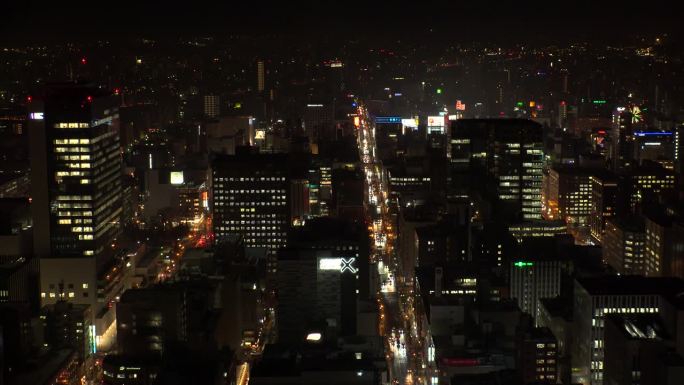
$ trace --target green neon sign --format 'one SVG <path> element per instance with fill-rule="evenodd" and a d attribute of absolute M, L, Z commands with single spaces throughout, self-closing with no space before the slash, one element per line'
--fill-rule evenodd
<path fill-rule="evenodd" d="M 605 100 L 593 100 L 593 104 L 605 104 L 608 102 Z"/>
<path fill-rule="evenodd" d="M 523 107 L 524 105 L 524 103 L 522 102 L 517 102 L 516 105 L 518 107 Z"/>
<path fill-rule="evenodd" d="M 519 261 L 518 261 L 514 263 L 514 266 L 519 267 L 517 268 L 530 267 L 534 265 L 534 263 L 533 262 Z"/>

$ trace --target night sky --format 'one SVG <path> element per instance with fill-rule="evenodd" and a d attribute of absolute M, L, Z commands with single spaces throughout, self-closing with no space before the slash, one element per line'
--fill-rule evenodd
<path fill-rule="evenodd" d="M 384 1 L 273 1 L 269 0 L 241 1 L 176 1 L 140 0 L 100 1 L 92 0 L 59 1 L 13 0 L 8 2 L 0 28 L 0 38 L 7 41 L 19 41 L 25 39 L 110 37 L 114 36 L 148 34 L 170 35 L 183 34 L 214 34 L 225 33 L 247 35 L 292 33 L 301 34 L 363 37 L 371 31 L 374 35 L 419 36 L 430 31 L 458 39 L 544 38 L 557 38 L 576 37 L 617 38 L 626 33 L 678 32 L 683 6 L 677 1 L 653 0 L 631 4 L 627 1 L 602 0 L 587 1 L 435 1 L 396 2 Z"/>

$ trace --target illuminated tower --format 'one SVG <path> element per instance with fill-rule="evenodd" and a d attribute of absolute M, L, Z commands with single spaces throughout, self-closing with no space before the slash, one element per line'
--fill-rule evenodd
<path fill-rule="evenodd" d="M 258 62 L 257 60 L 257 89 L 259 93 L 262 93 L 265 89 L 265 69 L 264 62 L 263 60 L 259 60 Z"/>
<path fill-rule="evenodd" d="M 48 85 L 43 104 L 37 101 L 30 105 L 30 130 L 32 209 L 34 228 L 34 252 L 40 259 L 42 305 L 55 303 L 60 299 L 68 299 L 71 303 L 91 305 L 99 335 L 113 322 L 113 315 L 109 316 L 108 306 L 120 292 L 123 284 L 117 275 L 122 273 L 114 256 L 113 243 L 119 234 L 122 211 L 122 189 L 121 182 L 122 168 L 119 137 L 118 98 L 92 86 L 72 83 Z"/>

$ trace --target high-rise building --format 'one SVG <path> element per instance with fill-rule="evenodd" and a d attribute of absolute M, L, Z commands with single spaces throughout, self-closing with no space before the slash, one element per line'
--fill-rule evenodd
<path fill-rule="evenodd" d="M 28 156 L 28 144 L 27 125 L 28 117 L 25 109 L 18 109 L 0 108 L 0 135 L 4 139 L 0 143 L 0 158 L 2 161 L 0 165 L 0 171 L 6 175 L 16 172 L 22 172 L 27 170 Z"/>
<path fill-rule="evenodd" d="M 561 285 L 561 277 L 564 271 L 570 270 L 570 261 L 553 256 L 556 246 L 556 240 L 552 238 L 529 239 L 522 244 L 519 252 L 520 258 L 511 261 L 510 268 L 510 294 L 517 302 L 520 309 L 532 316 L 536 324 L 540 311 L 540 299 L 557 297 L 560 293 Z"/>
<path fill-rule="evenodd" d="M 573 313 L 574 327 L 572 350 L 572 379 L 573 383 L 597 385 L 603 384 L 604 357 L 604 325 L 608 314 L 636 314 L 659 313 L 662 304 L 667 299 L 673 298 L 684 290 L 684 281 L 673 278 L 653 278 L 634 276 L 606 276 L 575 280 Z"/>
<path fill-rule="evenodd" d="M 334 128 L 334 118 L 331 106 L 320 103 L 308 103 L 304 112 L 304 133 L 309 137 L 310 143 L 319 143 L 319 141 L 328 139 L 336 138 L 333 132 Z"/>
<path fill-rule="evenodd" d="M 684 124 L 678 124 L 674 129 L 674 150 L 675 168 L 680 176 L 684 174 Z"/>
<path fill-rule="evenodd" d="M 560 219 L 565 221 L 570 224 L 582 226 L 587 225 L 591 209 L 591 190 L 590 179 L 591 171 L 586 169 L 565 167 L 561 166 L 555 166 L 549 170 L 548 191 L 546 195 L 545 210 L 544 214 L 549 219 Z"/>
<path fill-rule="evenodd" d="M 108 306 L 123 289 L 122 269 L 117 269 L 121 261 L 114 257 L 114 242 L 119 234 L 122 209 L 122 167 L 118 128 L 118 98 L 92 86 L 82 84 L 67 83 L 49 85 L 45 91 L 44 105 L 36 101 L 30 105 L 31 189 L 34 237 L 34 252 L 40 259 L 42 305 L 53 304 L 64 298 L 73 303 L 91 305 L 91 312 L 96 318 L 97 334 L 101 335 L 114 319 L 113 311 L 108 311 Z"/>
<path fill-rule="evenodd" d="M 220 110 L 220 96 L 216 95 L 204 95 L 204 106 L 203 110 L 205 116 L 211 118 L 215 118 L 219 116 L 221 111 Z"/>
<path fill-rule="evenodd" d="M 676 218 L 662 213 L 652 213 L 650 212 L 644 215 L 645 219 L 645 245 L 644 249 L 645 257 L 645 267 L 644 274 L 648 276 L 671 276 L 684 278 L 683 270 L 684 264 L 684 248 L 682 248 L 682 239 L 681 226 L 676 223 Z"/>
<path fill-rule="evenodd" d="M 606 225 L 606 230 L 602 245 L 603 257 L 604 262 L 608 264 L 620 274 L 630 274 L 644 275 L 646 268 L 645 241 L 646 240 L 643 217 L 621 217 L 609 219 Z"/>
<path fill-rule="evenodd" d="M 518 370 L 525 384 L 532 383 L 538 384 L 545 383 L 557 383 L 558 349 L 557 340 L 548 328 L 533 328 L 519 334 L 516 347 Z"/>
<path fill-rule="evenodd" d="M 520 119 L 462 119 L 454 122 L 452 127 L 451 142 L 452 163 L 462 164 L 464 159 L 469 159 L 469 172 L 483 171 L 495 179 L 497 198 L 512 207 L 519 217 L 524 220 L 541 219 L 541 204 L 542 170 L 544 155 L 542 139 L 542 126 L 536 122 Z"/>
<path fill-rule="evenodd" d="M 188 183 L 178 187 L 178 201 L 181 220 L 188 223 L 199 221 L 205 211 L 208 200 L 206 186 L 204 183 L 199 185 Z"/>
<path fill-rule="evenodd" d="M 667 169 L 673 170 L 675 167 L 675 149 L 674 132 L 670 130 L 665 131 L 657 130 L 642 130 L 634 133 L 635 140 L 634 147 L 635 148 L 634 159 L 640 164 L 644 161 L 648 161 L 657 162 Z"/>
<path fill-rule="evenodd" d="M 635 151 L 635 139 L 634 132 L 643 127 L 643 119 L 641 115 L 641 110 L 636 105 L 628 108 L 624 107 L 618 107 L 613 113 L 612 131 L 610 136 L 612 140 L 611 147 L 611 157 L 613 170 L 617 172 L 635 165 L 635 161 L 634 157 Z"/>
<path fill-rule="evenodd" d="M 277 291 L 279 300 L 277 309 L 280 341 L 303 341 L 308 333 L 320 332 L 328 336 L 341 334 L 345 335 L 353 334 L 353 330 L 344 330 L 348 319 L 354 320 L 350 326 L 355 330 L 356 292 L 356 257 L 348 257 L 349 252 L 329 249 L 325 250 L 315 250 L 299 248 L 289 248 L 278 251 Z"/>
<path fill-rule="evenodd" d="M 213 158 L 211 166 L 211 203 L 213 231 L 217 239 L 236 235 L 244 237 L 245 246 L 249 249 L 258 249 L 270 253 L 286 245 L 288 229 L 291 223 L 290 200 L 291 187 L 287 154 L 260 154 L 252 148 L 242 147 L 237 149 L 236 155 L 217 155 Z"/>
<path fill-rule="evenodd" d="M 168 287 L 160 286 L 141 289 L 128 290 L 122 295 L 121 300 L 117 305 L 117 345 L 120 354 L 132 356 L 141 356 L 155 354 L 162 354 L 174 343 L 187 341 L 189 329 L 188 324 L 188 300 L 186 291 L 181 287 Z"/>
<path fill-rule="evenodd" d="M 332 162 L 318 157 L 313 159 L 308 171 L 309 189 L 309 196 L 310 214 L 315 217 L 326 216 L 330 215 L 330 208 L 332 196 Z"/>
<path fill-rule="evenodd" d="M 54 304 L 48 305 L 42 308 L 40 317 L 43 322 L 46 342 L 54 349 L 62 349 L 66 348 L 73 349 L 78 353 L 79 359 L 83 361 L 96 351 L 96 336 L 92 333 L 90 309 L 89 305 L 76 305 L 64 300 L 60 300 Z"/>
<path fill-rule="evenodd" d="M 603 172 L 601 173 L 595 173 L 590 177 L 591 185 L 591 214 L 589 217 L 591 238 L 597 243 L 601 244 L 605 233 L 606 221 L 616 215 L 618 184 L 617 176 L 611 173 Z"/>
<path fill-rule="evenodd" d="M 656 163 L 646 162 L 638 167 L 634 167 L 625 174 L 623 179 L 624 189 L 623 194 L 627 194 L 629 209 L 635 212 L 644 202 L 657 201 L 660 197 L 660 195 L 673 192 L 675 189 L 675 176 L 674 171 L 666 169 Z"/>
<path fill-rule="evenodd" d="M 264 91 L 265 89 L 265 68 L 264 61 L 262 60 L 258 60 L 257 63 L 257 91 L 260 93 Z"/>
<path fill-rule="evenodd" d="M 328 218 L 312 219 L 303 227 L 292 232 L 287 248 L 279 250 L 278 255 L 277 283 L 278 301 L 278 322 L 279 340 L 302 342 L 308 333 L 319 332 L 327 338 L 337 335 L 353 335 L 356 330 L 356 303 L 359 298 L 368 298 L 368 285 L 360 285 L 360 281 L 365 282 L 369 272 L 367 261 L 368 251 L 368 240 L 363 226 L 358 226 L 343 220 Z"/>

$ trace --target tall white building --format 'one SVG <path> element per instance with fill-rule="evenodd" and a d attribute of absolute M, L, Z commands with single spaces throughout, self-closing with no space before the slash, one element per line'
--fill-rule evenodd
<path fill-rule="evenodd" d="M 545 260 L 537 258 L 512 261 L 510 271 L 510 294 L 517 302 L 521 310 L 531 315 L 537 324 L 540 306 L 539 300 L 545 298 L 553 298 L 560 294 L 562 270 L 567 263 L 559 260 Z"/>

